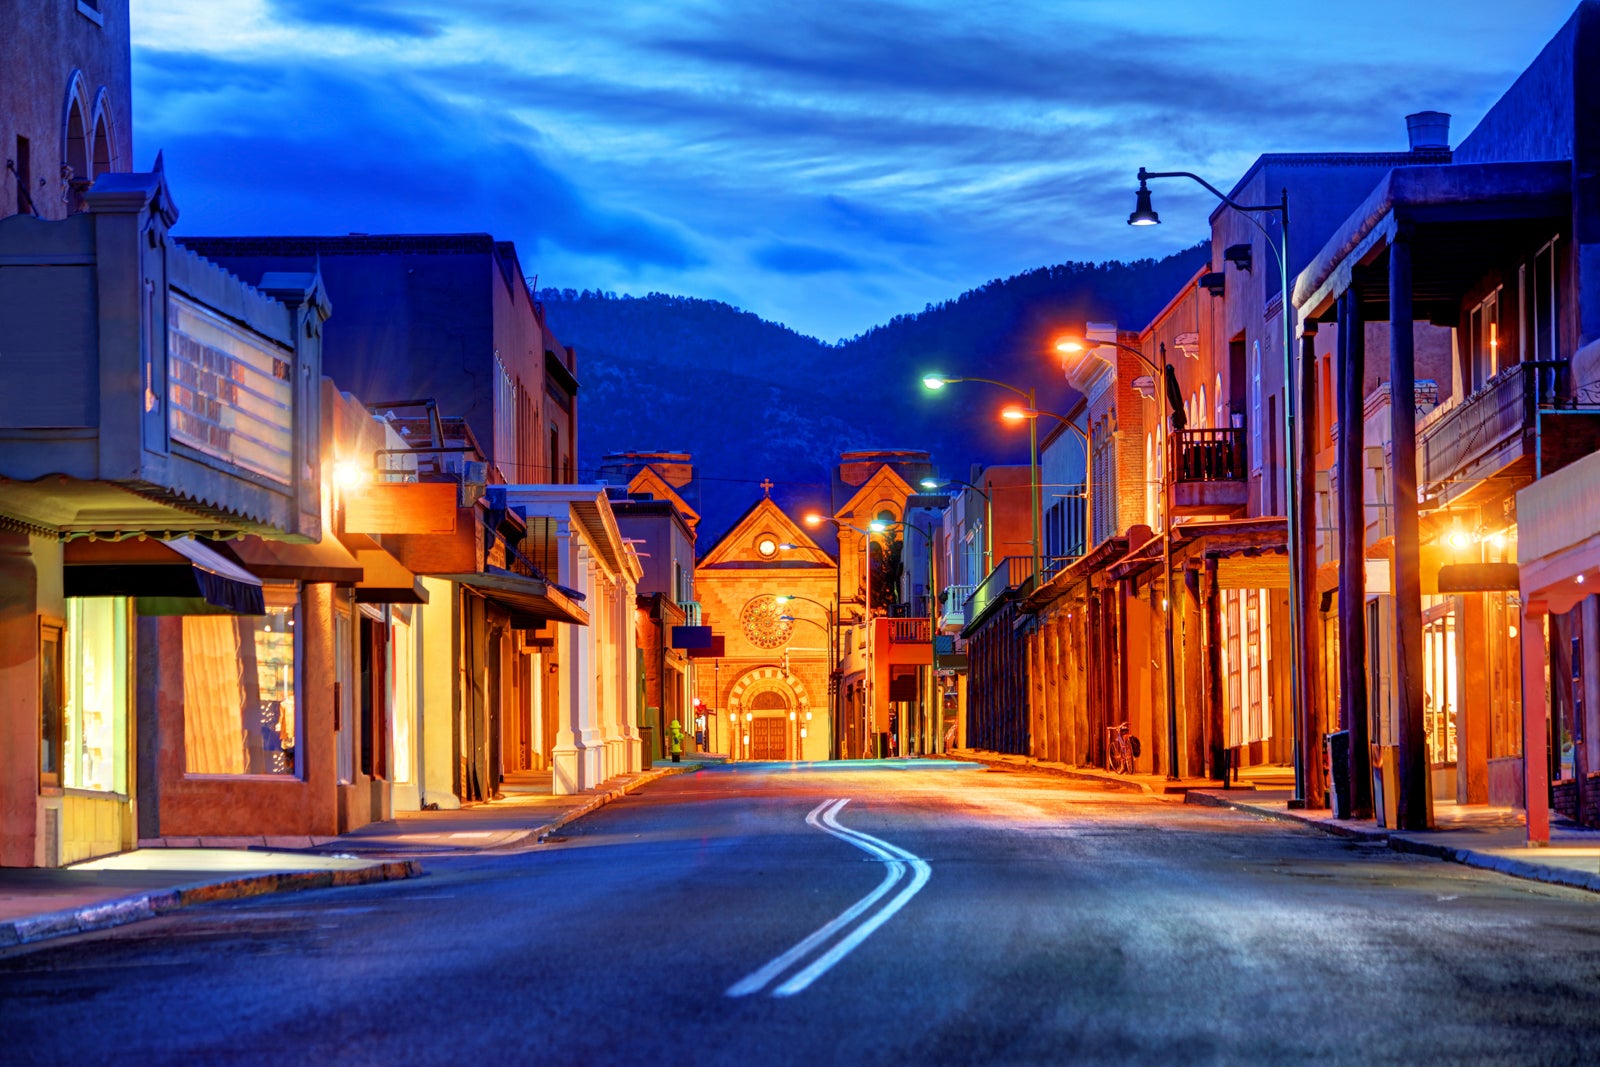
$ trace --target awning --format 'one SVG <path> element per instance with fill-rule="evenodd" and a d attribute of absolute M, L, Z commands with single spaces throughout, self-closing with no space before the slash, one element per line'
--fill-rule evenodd
<path fill-rule="evenodd" d="M 315 544 L 293 544 L 251 536 L 220 543 L 219 549 L 257 576 L 263 578 L 343 585 L 352 585 L 362 581 L 363 567 L 338 541 L 328 537 Z"/>
<path fill-rule="evenodd" d="M 505 608 L 514 615 L 533 620 L 548 620 L 588 626 L 589 615 L 574 599 L 577 595 L 548 582 L 503 571 L 489 571 L 438 575 L 432 577 L 458 582 L 469 587 L 487 599 Z"/>
<path fill-rule="evenodd" d="M 63 591 L 66 597 L 127 596 L 137 598 L 137 613 L 147 616 L 201 614 L 262 615 L 265 609 L 261 579 L 203 544 L 187 539 L 164 541 L 148 538 L 143 540 L 109 541 L 72 540 L 64 546 Z"/>
<path fill-rule="evenodd" d="M 428 602 L 428 595 L 419 578 L 397 560 L 369 535 L 345 532 L 339 539 L 343 546 L 353 554 L 363 573 L 355 588 L 355 600 L 365 603 L 401 603 L 424 604 Z"/>

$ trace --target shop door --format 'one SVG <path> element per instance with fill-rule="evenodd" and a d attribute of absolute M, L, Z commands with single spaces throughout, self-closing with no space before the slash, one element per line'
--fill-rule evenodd
<path fill-rule="evenodd" d="M 754 719 L 750 724 L 751 744 L 751 759 L 759 761 L 764 760 L 780 761 L 787 759 L 787 747 L 788 719 L 776 716 L 766 716 Z"/>
<path fill-rule="evenodd" d="M 1454 798 L 1456 794 L 1454 775 L 1456 762 L 1459 701 L 1458 672 L 1458 618 L 1453 598 L 1445 598 L 1447 603 L 1425 610 L 1423 636 L 1424 689 L 1424 730 L 1427 740 L 1434 798 Z"/>

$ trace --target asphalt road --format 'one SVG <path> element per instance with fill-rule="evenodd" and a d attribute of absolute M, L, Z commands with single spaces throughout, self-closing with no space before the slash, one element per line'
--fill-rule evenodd
<path fill-rule="evenodd" d="M 745 765 L 670 777 L 569 827 L 566 838 L 522 853 L 428 862 L 428 878 L 214 905 L 0 957 L 0 1061 L 52 1063 L 192 1062 L 598 1064 L 1408 1062 L 1595 1062 L 1600 1055 L 1600 898 L 1320 835 L 1238 813 L 1071 786 L 1058 779 L 976 770 L 803 770 Z"/>

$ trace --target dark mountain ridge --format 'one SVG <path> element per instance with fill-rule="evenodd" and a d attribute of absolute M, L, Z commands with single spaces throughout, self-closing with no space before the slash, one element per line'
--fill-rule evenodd
<path fill-rule="evenodd" d="M 979 383 L 930 394 L 920 384 L 921 375 L 980 376 L 1036 388 L 1041 409 L 1062 411 L 1075 400 L 1051 346 L 1055 336 L 1086 321 L 1115 321 L 1127 329 L 1144 326 L 1206 261 L 1207 247 L 1198 245 L 1160 260 L 1060 264 L 993 281 L 917 313 L 902 315 L 846 341 L 828 344 L 718 301 L 656 293 L 638 297 L 591 291 L 544 289 L 537 293 L 559 338 L 577 349 L 582 404 L 579 465 L 591 477 L 604 454 L 617 451 L 671 449 L 692 452 L 702 485 L 702 544 L 710 544 L 754 499 L 763 478 L 777 483 L 772 497 L 791 510 L 827 506 L 829 476 L 839 451 L 871 448 L 925 448 L 946 475 L 965 478 L 971 464 L 1026 462 L 1026 437 L 994 418 L 1010 396 Z"/>

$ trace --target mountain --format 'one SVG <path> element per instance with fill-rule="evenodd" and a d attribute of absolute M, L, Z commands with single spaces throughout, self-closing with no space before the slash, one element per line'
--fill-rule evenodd
<path fill-rule="evenodd" d="M 1009 397 L 1001 391 L 977 384 L 931 393 L 919 384 L 924 373 L 987 377 L 1037 389 L 1040 409 L 1062 411 L 1075 400 L 1050 346 L 1055 334 L 1089 321 L 1114 321 L 1130 329 L 1145 325 L 1207 260 L 1208 246 L 1198 245 L 1161 260 L 1061 264 L 999 279 L 836 344 L 825 343 L 721 302 L 656 293 L 639 297 L 587 291 L 544 289 L 536 293 L 557 336 L 577 349 L 581 394 L 579 467 L 594 473 L 604 453 L 629 450 L 691 451 L 702 485 L 703 543 L 708 544 L 753 501 L 763 478 L 774 481 L 773 498 L 792 510 L 826 506 L 830 473 L 839 451 L 868 448 L 925 448 L 945 474 L 965 478 L 971 463 L 1026 462 L 1026 437 L 994 418 Z"/>

